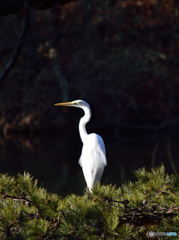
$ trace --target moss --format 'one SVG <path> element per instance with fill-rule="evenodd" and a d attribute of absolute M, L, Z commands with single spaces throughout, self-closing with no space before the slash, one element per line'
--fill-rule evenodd
<path fill-rule="evenodd" d="M 6 175 L 1 175 L 0 180 L 0 239 L 4 240 L 19 239 L 35 240 L 80 239 L 122 239 L 147 239 L 147 232 L 151 231 L 162 232 L 177 232 L 179 223 L 179 186 L 177 177 L 166 174 L 164 167 L 162 167 L 148 171 L 143 168 L 136 172 L 137 181 L 127 183 L 120 187 L 110 185 L 104 186 L 97 185 L 94 190 L 93 195 L 85 192 L 83 196 L 69 195 L 63 198 L 55 194 L 47 193 L 46 190 L 38 186 L 37 181 L 27 173 L 13 177 Z"/>

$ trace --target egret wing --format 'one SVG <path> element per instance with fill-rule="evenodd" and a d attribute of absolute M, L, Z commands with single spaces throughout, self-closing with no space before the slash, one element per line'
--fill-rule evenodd
<path fill-rule="evenodd" d="M 107 165 L 106 155 L 106 151 L 103 139 L 102 138 L 102 137 L 94 133 L 88 135 L 84 144 L 83 145 L 81 155 L 79 161 L 80 166 L 82 166 L 82 162 L 87 161 L 88 158 L 90 162 L 94 164 L 94 161 L 99 163 L 105 166 Z"/>
<path fill-rule="evenodd" d="M 83 170 L 84 176 L 87 183 L 87 186 L 92 189 L 93 185 L 96 181 L 99 181 L 103 173 L 105 165 L 106 166 L 107 165 L 106 156 L 105 146 L 103 141 L 101 137 L 99 135 L 92 133 L 94 134 L 89 134 L 85 140 L 86 140 L 84 144 L 83 145 L 81 156 L 79 162 Z"/>

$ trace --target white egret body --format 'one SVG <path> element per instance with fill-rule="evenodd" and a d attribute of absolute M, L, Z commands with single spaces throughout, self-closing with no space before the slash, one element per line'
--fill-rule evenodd
<path fill-rule="evenodd" d="M 83 117 L 80 119 L 79 126 L 79 131 L 80 135 L 83 145 L 81 155 L 79 161 L 79 163 L 82 168 L 84 176 L 88 188 L 92 193 L 92 189 L 95 183 L 100 181 L 102 175 L 104 170 L 104 167 L 107 165 L 106 156 L 105 146 L 103 140 L 99 135 L 94 133 L 88 134 L 86 130 L 86 125 L 89 121 L 91 117 L 91 112 L 90 107 L 88 103 L 82 100 L 74 100 L 76 101 L 54 104 L 57 106 L 68 106 L 77 107 L 83 109 L 84 113 L 85 113 Z"/>

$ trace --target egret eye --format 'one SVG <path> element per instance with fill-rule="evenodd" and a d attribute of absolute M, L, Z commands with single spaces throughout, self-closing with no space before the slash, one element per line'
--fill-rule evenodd
<path fill-rule="evenodd" d="M 81 106 L 82 106 L 82 103 L 80 102 L 76 102 L 76 105 Z"/>

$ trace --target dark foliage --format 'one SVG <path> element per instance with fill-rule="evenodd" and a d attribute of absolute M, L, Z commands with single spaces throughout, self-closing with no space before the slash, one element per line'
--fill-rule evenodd
<path fill-rule="evenodd" d="M 5 132 L 17 129 L 23 130 L 28 128 L 42 130 L 58 126 L 64 127 L 64 119 L 55 112 L 52 104 L 58 100 L 85 99 L 95 107 L 95 115 L 97 120 L 106 119 L 100 128 L 110 128 L 142 128 L 151 130 L 174 126 L 178 126 L 178 111 L 179 107 L 178 96 L 179 87 L 178 56 L 178 35 L 179 31 L 178 22 L 178 7 L 177 2 L 170 0 L 146 0 L 136 1 L 132 0 L 122 1 L 109 1 L 95 0 L 87 4 L 87 1 L 73 1 L 63 5 L 57 3 L 53 9 L 40 12 L 31 10 L 31 21 L 20 56 L 2 88 L 0 97 L 1 107 L 1 127 Z M 16 41 L 20 25 L 23 21 L 17 16 L 9 16 L 0 18 L 2 30 L 0 36 L 1 69 L 3 71 L 16 45 Z M 31 119 L 27 124 L 23 119 Z"/>

